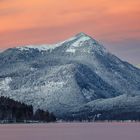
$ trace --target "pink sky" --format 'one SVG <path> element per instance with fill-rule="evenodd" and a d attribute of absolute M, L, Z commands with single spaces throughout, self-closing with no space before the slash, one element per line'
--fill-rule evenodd
<path fill-rule="evenodd" d="M 29 1 L 21 0 L 0 0 L 0 49 L 5 49 L 11 47 L 17 46 L 21 46 L 27 44 L 35 44 L 54 43 L 59 41 L 64 40 L 80 32 L 84 32 L 92 36 L 106 45 L 106 47 L 121 57 L 133 63 L 140 63 L 140 56 L 139 58 L 140 50 L 140 0 L 120 0 L 122 1 L 114 0 L 58 0 L 27 0 Z"/>

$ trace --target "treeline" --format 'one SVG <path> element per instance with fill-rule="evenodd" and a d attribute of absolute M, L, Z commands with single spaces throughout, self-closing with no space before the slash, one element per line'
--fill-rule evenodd
<path fill-rule="evenodd" d="M 33 107 L 31 105 L 27 105 L 23 103 L 21 103 L 17 101 L 15 101 L 6 97 L 0 97 L 0 122 L 55 122 L 56 120 L 56 118 L 53 113 L 49 113 L 48 111 L 44 111 L 40 109 L 39 109 L 35 112 L 33 112 Z"/>

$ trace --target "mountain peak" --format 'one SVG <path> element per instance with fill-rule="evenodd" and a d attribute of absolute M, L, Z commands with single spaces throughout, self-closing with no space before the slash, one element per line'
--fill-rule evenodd
<path fill-rule="evenodd" d="M 76 36 L 89 36 L 83 32 L 79 32 L 81 33 L 76 34 Z"/>
<path fill-rule="evenodd" d="M 67 52 L 71 53 L 75 53 L 78 49 L 81 53 L 81 51 L 88 52 L 93 51 L 93 49 L 98 51 L 105 50 L 103 47 L 103 46 L 90 36 L 84 33 L 85 32 L 81 32 L 72 37 L 64 41 L 60 42 L 56 44 L 51 44 L 35 45 L 28 45 L 21 47 L 17 47 L 15 48 L 21 51 L 27 51 L 31 49 L 35 49 L 41 52 L 42 51 L 47 51 L 49 50 L 50 52 L 56 48 L 60 47 L 64 45 L 69 44 L 68 46 L 69 46 L 66 51 Z"/>
<path fill-rule="evenodd" d="M 91 39 L 93 39 L 91 37 L 86 34 L 82 32 L 79 33 L 72 37 L 64 41 L 60 42 L 56 44 L 49 44 L 35 45 L 26 45 L 22 47 L 15 47 L 18 49 L 22 50 L 37 49 L 40 51 L 44 51 L 48 50 L 52 49 L 51 50 L 56 48 L 60 46 L 65 43 L 70 42 L 75 40 L 75 42 L 84 41 Z"/>

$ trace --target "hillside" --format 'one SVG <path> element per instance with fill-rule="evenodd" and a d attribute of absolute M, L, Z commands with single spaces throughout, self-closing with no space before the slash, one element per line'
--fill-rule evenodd
<path fill-rule="evenodd" d="M 48 109 L 49 111 L 54 113 L 59 119 L 64 118 L 64 116 L 75 119 L 80 118 L 81 112 L 85 114 L 89 114 L 88 117 L 94 118 L 96 110 L 100 112 L 103 107 L 104 111 L 113 110 L 116 108 L 119 109 L 120 104 L 122 104 L 125 113 L 125 104 L 128 110 L 132 107 L 129 112 L 130 114 L 134 111 L 139 111 L 138 105 L 140 101 L 140 69 L 139 69 L 128 63 L 121 60 L 117 57 L 109 52 L 97 41 L 91 37 L 83 33 L 80 33 L 69 39 L 54 45 L 30 45 L 13 48 L 8 49 L 0 54 L 0 96 L 6 96 L 18 101 L 23 102 L 28 105 L 32 105 L 35 110 L 40 109 L 44 110 Z M 126 97 L 129 102 L 125 103 Z M 113 107 L 115 102 L 115 108 Z"/>

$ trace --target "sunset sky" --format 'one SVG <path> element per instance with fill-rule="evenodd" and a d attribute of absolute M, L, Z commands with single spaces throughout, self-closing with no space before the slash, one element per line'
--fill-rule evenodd
<path fill-rule="evenodd" d="M 0 49 L 3 50 L 10 47 L 19 46 L 27 44 L 42 44 L 55 43 L 66 39 L 80 32 L 84 32 L 104 44 L 106 48 L 123 59 L 128 61 L 134 64 L 140 63 L 140 0 L 0 0 Z"/>

